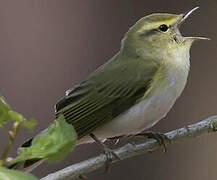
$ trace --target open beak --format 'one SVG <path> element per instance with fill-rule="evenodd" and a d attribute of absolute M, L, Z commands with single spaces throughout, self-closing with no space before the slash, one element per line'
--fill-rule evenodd
<path fill-rule="evenodd" d="M 177 23 L 177 27 L 178 27 L 190 16 L 193 12 L 199 8 L 200 7 L 196 7 L 192 9 L 191 10 L 186 12 L 182 14 L 180 14 L 181 18 Z"/>
<path fill-rule="evenodd" d="M 187 13 L 180 14 L 181 18 L 177 23 L 176 26 L 179 28 L 182 23 L 196 10 L 200 7 L 196 7 L 192 9 L 191 10 L 186 12 Z M 202 37 L 185 37 L 185 38 L 193 41 L 196 40 L 210 40 L 210 38 Z"/>

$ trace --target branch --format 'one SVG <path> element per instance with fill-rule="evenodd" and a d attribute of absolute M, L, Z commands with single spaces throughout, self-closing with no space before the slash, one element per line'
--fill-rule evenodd
<path fill-rule="evenodd" d="M 48 175 L 47 176 L 42 178 L 41 180 L 69 180 L 76 177 L 81 177 L 81 175 L 86 174 L 90 172 L 100 168 L 105 165 L 106 160 L 106 156 L 102 153 L 101 155 L 94 157 L 76 164 L 70 166 L 58 171 Z M 195 124 L 189 125 L 182 128 L 171 131 L 165 134 L 168 138 L 169 139 L 165 141 L 166 144 L 170 144 L 174 143 L 205 134 L 217 131 L 217 115 L 208 118 Z M 150 140 L 145 140 L 138 142 L 129 143 L 113 151 L 120 157 L 121 160 L 129 158 L 138 155 L 148 152 L 153 151 L 160 147 L 159 143 L 154 139 L 148 139 Z M 118 161 L 120 161 L 113 157 L 111 163 L 114 163 Z"/>
<path fill-rule="evenodd" d="M 7 162 L 8 155 L 10 151 L 13 146 L 14 142 L 20 127 L 20 123 L 16 121 L 15 121 L 13 125 L 12 130 L 9 131 L 9 140 L 7 145 L 0 158 L 0 164 L 2 164 L 2 166 L 5 162 L 6 160 Z"/>

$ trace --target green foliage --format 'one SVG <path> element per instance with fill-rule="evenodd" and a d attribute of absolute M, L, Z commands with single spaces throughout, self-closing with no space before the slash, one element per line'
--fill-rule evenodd
<path fill-rule="evenodd" d="M 9 132 L 9 140 L 8 144 L 5 149 L 5 150 L 0 158 L 0 180 L 37 180 L 36 178 L 29 174 L 20 171 L 7 169 L 3 166 L 9 166 L 15 163 L 23 162 L 24 161 L 34 159 L 46 159 L 52 162 L 60 160 L 73 150 L 76 144 L 77 136 L 74 127 L 66 122 L 63 116 L 61 116 L 52 124 L 44 131 L 33 139 L 32 145 L 30 147 L 20 148 L 19 151 L 20 153 L 18 157 L 9 162 L 5 162 L 12 147 L 20 126 L 23 126 L 31 130 L 36 124 L 36 120 L 32 119 L 27 121 L 23 116 L 17 112 L 13 111 L 2 96 L 0 96 L 0 127 L 3 127 L 4 125 L 12 120 L 14 121 L 12 128 Z"/>
<path fill-rule="evenodd" d="M 3 125 L 12 120 L 16 121 L 17 122 L 21 125 L 22 125 L 27 128 L 29 129 L 33 129 L 36 124 L 36 120 L 32 119 L 28 121 L 20 114 L 12 110 L 5 100 L 1 95 L 0 97 L 0 127 L 3 127 Z"/>
<path fill-rule="evenodd" d="M 29 174 L 25 173 L 15 170 L 10 170 L 6 168 L 0 167 L 0 180 L 36 180 L 38 179 L 33 176 Z"/>
<path fill-rule="evenodd" d="M 11 120 L 11 118 L 9 114 L 7 113 L 10 111 L 10 107 L 6 102 L 4 98 L 0 96 L 0 127 L 1 127 L 6 123 Z"/>
<path fill-rule="evenodd" d="M 77 137 L 77 135 L 72 125 L 66 123 L 64 118 L 65 117 L 61 116 L 59 118 L 44 131 L 33 139 L 32 145 L 29 147 L 21 148 L 19 149 L 20 155 L 13 161 L 15 162 L 19 162 L 23 161 L 37 158 L 41 159 L 46 159 L 49 161 L 57 161 L 61 159 L 67 155 L 67 154 L 73 150 L 76 143 Z"/>
<path fill-rule="evenodd" d="M 37 124 L 35 119 L 31 119 L 27 121 L 22 115 L 14 111 L 8 111 L 8 113 L 11 119 L 16 120 L 14 121 L 18 122 L 25 127 L 31 130 L 35 127 L 36 123 Z"/>

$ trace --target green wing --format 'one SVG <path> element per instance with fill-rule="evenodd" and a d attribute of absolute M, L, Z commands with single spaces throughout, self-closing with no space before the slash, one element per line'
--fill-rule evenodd
<path fill-rule="evenodd" d="M 102 124 L 112 120 L 113 119 L 131 107 L 142 97 L 143 97 L 148 90 L 152 81 L 154 75 L 156 74 L 158 67 L 155 63 L 151 62 L 146 62 L 136 59 L 138 60 L 127 61 L 123 61 L 119 64 L 116 62 L 114 66 L 114 61 L 112 61 L 99 68 L 99 69 L 89 76 L 89 78 L 84 81 L 70 90 L 66 91 L 66 96 L 59 101 L 56 105 L 56 116 L 58 117 L 59 114 L 63 114 L 67 122 L 73 125 L 78 135 L 78 139 L 92 132 L 96 128 Z"/>

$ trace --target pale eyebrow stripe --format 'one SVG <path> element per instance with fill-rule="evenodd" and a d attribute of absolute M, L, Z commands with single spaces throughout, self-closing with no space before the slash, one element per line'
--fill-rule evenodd
<path fill-rule="evenodd" d="M 169 28 L 172 23 L 173 25 L 173 20 L 169 19 L 168 20 L 164 20 L 157 22 L 152 22 L 155 23 L 156 27 L 158 27 L 163 24 L 166 24 Z M 151 30 L 153 26 L 148 24 L 144 24 L 137 32 L 139 33 L 143 33 L 145 29 L 150 29 Z"/>

